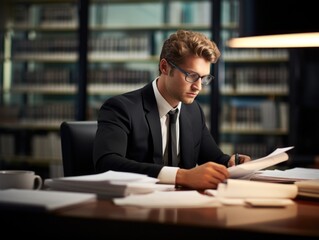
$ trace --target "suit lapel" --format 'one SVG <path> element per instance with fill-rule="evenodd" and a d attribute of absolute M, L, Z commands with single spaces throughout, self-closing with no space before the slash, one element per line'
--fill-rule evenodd
<path fill-rule="evenodd" d="M 161 128 L 158 109 L 157 107 L 157 103 L 155 97 L 152 86 L 152 82 L 151 84 L 146 85 L 142 91 L 142 95 L 144 107 L 151 134 L 153 145 L 154 153 L 153 155 L 154 163 L 163 165 L 164 164 L 163 160 L 162 151 L 162 139 Z"/>

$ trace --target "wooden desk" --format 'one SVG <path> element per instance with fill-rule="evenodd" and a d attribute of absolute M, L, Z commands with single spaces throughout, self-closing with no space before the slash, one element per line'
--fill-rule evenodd
<path fill-rule="evenodd" d="M 5 211 L 1 213 L 2 224 L 1 233 L 7 232 L 12 236 L 28 236 L 32 238 L 54 238 L 78 237 L 92 239 L 102 238 L 107 239 L 149 239 L 180 239 L 184 238 L 199 239 L 204 236 L 213 239 L 257 239 L 261 237 L 267 237 L 271 240 L 276 239 L 319 239 L 319 201 L 301 200 L 296 200 L 296 204 L 282 208 L 252 208 L 241 206 L 229 206 L 206 208 L 180 209 L 152 209 L 132 207 L 120 207 L 115 205 L 109 200 L 98 200 L 98 201 L 75 206 L 48 213 L 41 213 L 13 211 Z M 11 228 L 15 228 L 18 230 L 13 232 Z"/>

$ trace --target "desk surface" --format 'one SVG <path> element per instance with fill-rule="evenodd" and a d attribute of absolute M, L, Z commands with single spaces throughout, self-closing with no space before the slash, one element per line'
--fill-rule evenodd
<path fill-rule="evenodd" d="M 5 213 L 7 219 L 2 229 L 6 229 L 13 226 L 17 226 L 19 230 L 16 235 L 29 233 L 34 236 L 46 236 L 38 232 L 44 232 L 51 237 L 61 237 L 72 236 L 96 238 L 110 236 L 115 236 L 119 239 L 126 237 L 133 239 L 144 239 L 148 237 L 159 239 L 180 239 L 181 237 L 196 238 L 209 236 L 213 239 L 227 239 L 242 238 L 257 239 L 257 237 L 271 237 L 271 239 L 319 239 L 319 201 L 298 199 L 295 204 L 280 208 L 255 208 L 240 206 L 227 206 L 207 208 L 162 208 L 140 208 L 131 206 L 123 207 L 114 205 L 111 200 L 99 200 L 95 202 L 86 203 L 48 213 L 31 213 L 18 211 L 14 214 L 10 212 Z M 31 221 L 34 228 L 27 227 Z"/>

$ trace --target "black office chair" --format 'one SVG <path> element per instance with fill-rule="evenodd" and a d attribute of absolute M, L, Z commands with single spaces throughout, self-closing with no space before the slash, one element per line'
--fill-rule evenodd
<path fill-rule="evenodd" d="M 61 123 L 60 128 L 62 154 L 63 168 L 64 176 L 74 176 L 94 174 L 93 151 L 93 144 L 97 128 L 97 121 L 65 121 Z"/>

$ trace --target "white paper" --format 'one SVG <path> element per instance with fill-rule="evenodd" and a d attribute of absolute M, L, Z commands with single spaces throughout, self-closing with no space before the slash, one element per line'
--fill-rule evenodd
<path fill-rule="evenodd" d="M 240 198 L 244 199 L 251 198 L 273 198 L 271 199 L 277 198 L 292 199 L 297 196 L 298 190 L 297 186 L 293 184 L 284 184 L 263 182 L 251 181 L 247 180 L 235 179 L 228 179 L 226 183 L 220 183 L 217 188 L 217 191 L 213 190 L 206 190 L 207 194 L 213 195 L 218 198 Z"/>
<path fill-rule="evenodd" d="M 126 194 L 124 195 L 137 194 L 141 194 L 148 193 L 156 191 L 175 191 L 176 189 L 175 185 L 173 184 L 160 184 L 152 183 L 136 182 L 126 183 Z"/>
<path fill-rule="evenodd" d="M 284 207 L 289 205 L 296 204 L 291 199 L 287 199 L 269 198 L 249 198 L 245 199 L 245 204 L 251 207 Z"/>
<path fill-rule="evenodd" d="M 14 206 L 25 207 L 26 209 L 31 208 L 36 208 L 40 210 L 54 210 L 59 208 L 68 206 L 84 202 L 96 200 L 96 194 L 81 193 L 74 193 L 54 191 L 38 190 L 11 189 L 6 190 L 0 190 L 0 206 Z"/>
<path fill-rule="evenodd" d="M 319 179 L 316 179 L 312 180 L 307 180 L 295 182 L 295 186 L 296 184 L 297 186 L 300 190 L 312 192 L 319 193 Z"/>
<path fill-rule="evenodd" d="M 268 181 L 279 182 L 291 182 L 307 180 L 314 180 L 319 179 L 319 169 L 309 168 L 303 168 L 297 167 L 295 168 L 283 170 L 265 170 L 256 172 L 251 178 L 251 179 L 256 180 Z"/>
<path fill-rule="evenodd" d="M 109 171 L 99 174 L 87 175 L 71 177 L 65 177 L 49 179 L 45 179 L 44 185 L 52 190 L 67 191 L 79 192 L 96 193 L 99 198 L 104 198 L 121 197 L 126 196 L 132 194 L 143 194 L 150 193 L 156 191 L 166 191 L 175 190 L 175 185 L 171 184 L 158 184 L 159 179 L 150 177 L 146 176 L 148 175 L 126 172 Z"/>
<path fill-rule="evenodd" d="M 287 153 L 285 152 L 287 151 L 293 148 L 294 147 L 287 147 L 285 148 L 278 148 L 273 152 L 265 157 L 257 159 L 234 166 L 228 168 L 228 170 L 230 174 L 230 178 L 234 179 L 239 178 L 248 178 L 257 171 L 280 163 L 284 161 L 287 161 L 289 157 Z"/>
<path fill-rule="evenodd" d="M 150 207 L 155 208 L 186 208 L 209 207 L 217 207 L 222 205 L 216 198 L 210 196 L 204 195 L 194 190 L 188 191 L 179 191 L 159 192 L 155 192 L 147 194 L 139 195 L 131 195 L 124 198 L 116 198 L 112 201 L 117 205 L 130 205 L 134 206 L 150 208 Z"/>
<path fill-rule="evenodd" d="M 148 182 L 156 182 L 160 181 L 156 178 L 152 178 L 147 176 L 147 175 L 135 173 L 126 172 L 114 171 L 105 171 L 107 172 L 96 174 L 88 175 L 76 176 L 68 177 L 56 178 L 56 180 L 71 181 L 73 181 L 96 182 L 106 181 L 123 182 L 141 181 Z"/>

